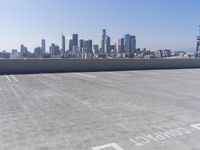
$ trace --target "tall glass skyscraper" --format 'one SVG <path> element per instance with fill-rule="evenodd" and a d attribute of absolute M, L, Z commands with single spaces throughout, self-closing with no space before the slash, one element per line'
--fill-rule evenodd
<path fill-rule="evenodd" d="M 118 53 L 120 54 L 124 53 L 124 38 L 122 38 L 118 40 Z"/>
<path fill-rule="evenodd" d="M 125 53 L 130 53 L 130 35 L 128 34 L 127 33 L 124 37 L 124 43 Z"/>
<path fill-rule="evenodd" d="M 128 34 L 127 33 L 124 37 L 124 47 L 125 53 L 129 54 L 130 53 L 134 53 L 136 50 L 136 37 Z"/>
<path fill-rule="evenodd" d="M 134 36 L 130 36 L 130 53 L 136 53 L 136 37 Z"/>
<path fill-rule="evenodd" d="M 111 44 L 111 40 L 109 36 L 106 36 L 105 41 L 105 52 L 108 54 L 112 53 L 111 52 L 110 46 Z"/>
<path fill-rule="evenodd" d="M 105 47 L 106 37 L 106 29 L 103 29 L 102 39 L 101 44 L 101 53 L 105 53 L 106 51 Z"/>
<path fill-rule="evenodd" d="M 65 43 L 65 37 L 66 36 L 62 35 L 62 47 L 61 52 L 64 53 L 65 53 L 66 48 Z"/>
<path fill-rule="evenodd" d="M 84 40 L 82 39 L 80 39 L 79 42 L 79 47 L 81 54 L 83 49 L 83 44 Z"/>
<path fill-rule="evenodd" d="M 73 46 L 71 47 L 75 46 L 78 46 L 78 34 L 73 34 L 72 37 L 73 42 Z"/>
<path fill-rule="evenodd" d="M 70 39 L 69 42 L 69 51 L 72 51 L 73 47 L 73 39 Z"/>
<path fill-rule="evenodd" d="M 42 54 L 44 55 L 46 52 L 46 44 L 45 39 L 42 39 L 41 42 Z"/>

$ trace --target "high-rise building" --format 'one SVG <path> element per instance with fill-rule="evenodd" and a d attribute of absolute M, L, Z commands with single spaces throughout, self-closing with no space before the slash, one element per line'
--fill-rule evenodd
<path fill-rule="evenodd" d="M 89 49 L 88 53 L 93 53 L 93 49 L 92 48 L 93 44 L 92 40 L 88 40 L 89 45 L 88 49 L 89 47 L 88 51 Z"/>
<path fill-rule="evenodd" d="M 136 50 L 136 40 L 135 36 L 134 36 L 127 34 L 126 33 L 124 40 L 124 47 L 125 53 L 130 54 L 130 53 L 134 53 Z"/>
<path fill-rule="evenodd" d="M 78 34 L 73 34 L 72 37 L 73 43 L 72 48 L 74 46 L 78 46 Z"/>
<path fill-rule="evenodd" d="M 105 41 L 105 53 L 110 54 L 111 53 L 110 44 L 111 46 L 111 41 L 109 36 L 106 36 Z"/>
<path fill-rule="evenodd" d="M 19 54 L 17 49 L 12 49 L 11 52 L 10 58 L 12 59 L 16 59 L 20 58 L 20 52 Z"/>
<path fill-rule="evenodd" d="M 26 47 L 22 44 L 20 47 L 20 48 L 21 57 L 27 57 L 28 55 L 28 48 Z"/>
<path fill-rule="evenodd" d="M 52 43 L 49 49 L 50 50 L 50 54 L 53 55 L 60 55 L 60 50 L 59 46 L 58 46 L 53 43 Z"/>
<path fill-rule="evenodd" d="M 94 45 L 93 46 L 94 52 L 95 54 L 99 54 L 99 46 L 100 45 L 96 44 Z"/>
<path fill-rule="evenodd" d="M 124 38 L 124 45 L 125 53 L 130 53 L 130 35 L 128 34 L 126 34 Z"/>
<path fill-rule="evenodd" d="M 46 52 L 46 44 L 45 39 L 42 39 L 41 42 L 42 55 L 44 55 Z"/>
<path fill-rule="evenodd" d="M 85 40 L 81 39 L 79 41 L 79 46 L 80 50 L 79 50 L 82 54 L 83 46 L 83 41 Z"/>
<path fill-rule="evenodd" d="M 64 55 L 66 48 L 65 44 L 66 40 L 65 42 L 65 37 L 66 36 L 62 35 L 62 47 L 61 51 Z"/>
<path fill-rule="evenodd" d="M 130 36 L 130 53 L 136 53 L 136 37 L 134 36 Z"/>
<path fill-rule="evenodd" d="M 105 47 L 106 33 L 106 29 L 103 29 L 102 39 L 101 44 L 101 53 L 105 53 L 106 51 Z"/>
<path fill-rule="evenodd" d="M 79 47 L 77 46 L 73 46 L 73 51 L 72 49 L 73 54 L 78 54 L 79 52 Z"/>
<path fill-rule="evenodd" d="M 43 55 L 43 49 L 41 47 L 37 47 L 34 49 L 34 53 L 35 57 L 42 57 Z"/>
<path fill-rule="evenodd" d="M 10 53 L 5 51 L 4 49 L 1 53 L 0 51 L 0 58 L 8 59 L 11 58 L 11 54 Z"/>
<path fill-rule="evenodd" d="M 82 49 L 83 53 L 87 53 L 88 51 L 88 46 L 89 48 L 88 44 L 89 46 L 88 41 L 84 40 L 83 43 L 83 51 Z"/>
<path fill-rule="evenodd" d="M 122 38 L 118 40 L 118 54 L 120 54 L 124 53 L 124 38 Z"/>
<path fill-rule="evenodd" d="M 117 47 L 116 49 L 117 45 L 117 44 L 113 45 L 110 45 L 110 54 L 117 54 Z"/>
<path fill-rule="evenodd" d="M 73 49 L 73 40 L 71 38 L 69 41 L 69 51 L 72 51 Z"/>
<path fill-rule="evenodd" d="M 92 40 L 85 40 L 87 41 L 83 41 L 83 52 L 86 53 L 93 53 L 92 48 Z"/>
<path fill-rule="evenodd" d="M 10 53 L 14 55 L 18 53 L 17 49 L 13 49 L 10 51 L 12 52 Z"/>

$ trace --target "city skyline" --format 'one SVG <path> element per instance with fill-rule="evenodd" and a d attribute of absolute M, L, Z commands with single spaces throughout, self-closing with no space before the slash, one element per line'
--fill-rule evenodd
<path fill-rule="evenodd" d="M 100 1 L 96 0 L 87 0 L 83 1 L 79 0 L 61 0 L 57 1 L 53 0 L 46 0 L 42 1 L 38 0 L 34 0 L 27 1 L 23 0 L 19 1 L 16 0 L 0 1 L 1 6 L 3 6 L 0 12 L 1 19 L 3 23 L 0 26 L 0 31 L 3 36 L 0 37 L 0 50 L 5 50 L 9 51 L 12 49 L 19 49 L 20 45 L 23 44 L 27 46 L 32 53 L 34 48 L 35 47 L 40 46 L 40 39 L 46 39 L 46 45 L 51 45 L 51 43 L 55 43 L 61 47 L 60 38 L 60 34 L 63 33 L 66 37 L 66 45 L 68 45 L 69 39 L 73 33 L 78 33 L 80 39 L 93 39 L 93 44 L 97 44 L 100 45 L 101 41 L 101 29 L 106 28 L 111 39 L 111 43 L 117 43 L 120 37 L 122 37 L 128 33 L 133 35 L 137 35 L 137 47 L 152 49 L 166 49 L 164 48 L 172 49 L 195 48 L 196 44 L 196 36 L 198 33 L 198 27 L 199 23 L 198 16 L 198 7 L 200 3 L 198 0 L 187 1 L 185 0 L 155 0 L 150 2 L 147 0 L 124 0 L 126 1 L 104 0 Z"/>

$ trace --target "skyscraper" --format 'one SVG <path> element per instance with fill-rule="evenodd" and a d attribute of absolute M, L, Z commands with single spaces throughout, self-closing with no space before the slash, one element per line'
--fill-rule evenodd
<path fill-rule="evenodd" d="M 111 53 L 110 44 L 111 46 L 111 41 L 109 36 L 106 36 L 105 41 L 105 53 L 110 54 Z"/>
<path fill-rule="evenodd" d="M 46 44 L 45 39 L 42 39 L 41 42 L 42 55 L 44 55 L 46 52 Z"/>
<path fill-rule="evenodd" d="M 106 29 L 103 29 L 102 39 L 101 44 L 101 53 L 105 53 L 106 49 L 105 51 L 105 47 L 106 33 Z"/>
<path fill-rule="evenodd" d="M 128 34 L 126 34 L 124 38 L 124 45 L 125 53 L 130 53 L 130 35 Z"/>
<path fill-rule="evenodd" d="M 66 36 L 62 35 L 62 47 L 61 51 L 64 55 L 66 49 L 65 42 L 65 37 Z"/>
<path fill-rule="evenodd" d="M 108 54 L 117 54 L 117 44 L 115 43 L 114 45 L 110 45 L 110 53 Z"/>
<path fill-rule="evenodd" d="M 44 53 L 43 54 L 43 49 L 41 47 L 37 47 L 33 49 L 35 50 L 34 51 L 35 57 L 40 58 L 38 57 L 42 57 Z"/>
<path fill-rule="evenodd" d="M 93 46 L 94 52 L 95 54 L 99 54 L 99 46 L 100 45 L 96 44 L 94 45 Z"/>
<path fill-rule="evenodd" d="M 84 40 L 83 43 L 83 53 L 87 53 L 88 51 L 88 46 L 89 48 L 88 44 L 89 46 L 88 41 Z"/>
<path fill-rule="evenodd" d="M 92 41 L 93 40 L 85 40 L 87 41 L 83 41 L 83 52 L 86 53 L 93 53 L 92 48 L 92 44 L 93 46 Z"/>
<path fill-rule="evenodd" d="M 83 41 L 85 40 L 81 39 L 79 41 L 79 46 L 80 50 L 79 50 L 82 54 L 83 46 Z"/>
<path fill-rule="evenodd" d="M 73 39 L 70 39 L 69 42 L 69 51 L 72 51 L 73 47 Z"/>
<path fill-rule="evenodd" d="M 60 50 L 59 46 L 58 46 L 53 43 L 52 43 L 49 49 L 50 49 L 50 54 L 53 55 L 60 55 Z"/>
<path fill-rule="evenodd" d="M 124 38 L 122 38 L 118 40 L 118 54 L 120 54 L 124 53 Z"/>
<path fill-rule="evenodd" d="M 93 44 L 92 40 L 88 40 L 89 45 L 88 49 L 89 47 L 88 51 L 89 49 L 88 53 L 93 53 L 93 49 L 92 48 Z"/>
<path fill-rule="evenodd" d="M 130 36 L 130 53 L 136 53 L 136 37 L 134 36 Z"/>
<path fill-rule="evenodd" d="M 73 34 L 72 38 L 73 42 L 72 48 L 74 46 L 78 46 L 78 34 Z"/>
<path fill-rule="evenodd" d="M 27 57 L 28 55 L 28 51 L 27 47 L 26 47 L 22 44 L 20 47 L 21 56 L 23 57 Z"/>
<path fill-rule="evenodd" d="M 127 34 L 126 33 L 124 40 L 124 45 L 125 53 L 130 54 L 130 53 L 134 53 L 136 50 L 136 40 L 135 36 L 134 36 Z"/>

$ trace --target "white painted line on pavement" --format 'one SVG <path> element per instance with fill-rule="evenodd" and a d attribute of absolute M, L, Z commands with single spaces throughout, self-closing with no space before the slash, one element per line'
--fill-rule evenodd
<path fill-rule="evenodd" d="M 200 130 L 200 123 L 196 124 L 190 125 L 190 127 Z"/>
<path fill-rule="evenodd" d="M 195 129 L 200 130 L 200 123 L 195 124 L 189 125 L 190 129 L 184 127 L 178 127 L 165 130 L 159 130 L 153 133 L 148 134 L 144 134 L 141 136 L 136 136 L 128 139 L 128 140 L 133 146 L 138 147 L 146 145 L 153 143 L 151 142 L 157 143 L 174 138 L 178 138 L 178 137 L 190 135 L 194 133 L 191 129 L 190 131 L 191 128 Z M 102 146 L 93 147 L 92 150 L 103 150 L 109 148 L 114 148 L 114 150 L 124 150 L 119 145 L 115 143 L 111 143 L 111 144 L 102 145 Z"/>
<path fill-rule="evenodd" d="M 87 74 L 79 73 L 75 73 L 73 74 L 77 75 L 89 78 L 97 78 L 97 76 Z"/>
<path fill-rule="evenodd" d="M 9 82 L 13 82 L 11 80 L 8 76 L 9 75 L 5 75 L 5 76 Z"/>
<path fill-rule="evenodd" d="M 51 79 L 56 80 L 58 80 L 46 74 L 41 74 L 44 76 Z"/>
<path fill-rule="evenodd" d="M 91 149 L 96 150 L 103 150 L 107 148 L 114 148 L 114 150 L 125 150 L 123 149 L 118 145 L 115 143 L 111 143 L 109 144 L 104 145 L 100 146 L 94 147 Z"/>
<path fill-rule="evenodd" d="M 19 81 L 13 76 L 15 75 L 9 75 L 17 82 Z"/>
<path fill-rule="evenodd" d="M 61 80 L 62 78 L 56 76 L 51 74 L 47 74 L 50 76 L 51 76 L 56 79 Z"/>
<path fill-rule="evenodd" d="M 61 80 L 62 78 L 56 76 L 51 74 L 41 74 L 44 76 L 54 80 Z"/>

